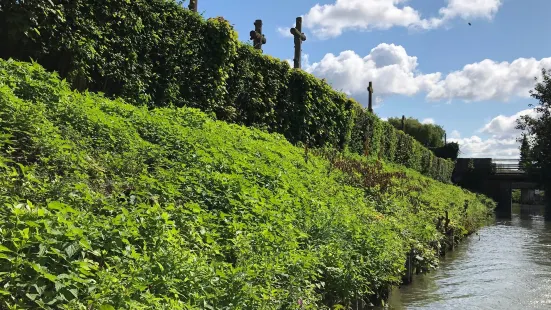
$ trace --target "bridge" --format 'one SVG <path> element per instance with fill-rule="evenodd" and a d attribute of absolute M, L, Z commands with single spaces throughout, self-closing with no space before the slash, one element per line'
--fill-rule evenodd
<path fill-rule="evenodd" d="M 526 201 L 533 200 L 535 196 L 535 189 L 543 189 L 538 181 L 540 178 L 539 171 L 535 169 L 523 169 L 519 163 L 519 159 L 467 158 L 458 158 L 456 164 L 452 178 L 454 183 L 470 190 L 484 194 L 494 199 L 497 203 L 496 213 L 501 216 L 509 217 L 512 213 L 512 189 L 521 189 L 521 201 Z"/>

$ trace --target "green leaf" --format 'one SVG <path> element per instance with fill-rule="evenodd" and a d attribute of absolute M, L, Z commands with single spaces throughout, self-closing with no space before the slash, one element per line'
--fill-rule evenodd
<path fill-rule="evenodd" d="M 74 289 L 69 289 L 68 291 L 76 298 L 78 298 L 78 290 L 77 290 L 73 288 Z"/>
<path fill-rule="evenodd" d="M 66 286 L 63 283 L 59 282 L 55 282 L 54 285 L 56 291 L 58 291 Z"/>
<path fill-rule="evenodd" d="M 36 298 L 40 295 L 37 294 L 34 294 L 26 293 L 26 296 L 33 301 L 37 299 Z"/>
<path fill-rule="evenodd" d="M 46 272 L 42 274 L 46 279 L 50 280 L 50 281 L 55 283 L 57 279 L 58 278 L 54 275 Z"/>
<path fill-rule="evenodd" d="M 68 246 L 67 246 L 64 251 L 67 253 L 68 258 L 71 258 L 79 249 L 78 245 L 76 244 L 72 244 Z"/>
<path fill-rule="evenodd" d="M 13 251 L 6 247 L 2 245 L 0 245 L 0 252 L 13 252 Z"/>
<path fill-rule="evenodd" d="M 115 309 L 112 305 L 104 304 L 100 306 L 99 309 L 100 310 L 115 310 Z"/>

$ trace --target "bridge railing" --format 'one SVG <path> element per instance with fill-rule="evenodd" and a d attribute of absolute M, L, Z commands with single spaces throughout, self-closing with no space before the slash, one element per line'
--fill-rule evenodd
<path fill-rule="evenodd" d="M 492 162 L 494 173 L 499 174 L 513 173 L 517 174 L 520 173 L 524 173 L 524 172 L 519 162 L 519 159 L 492 159 Z"/>

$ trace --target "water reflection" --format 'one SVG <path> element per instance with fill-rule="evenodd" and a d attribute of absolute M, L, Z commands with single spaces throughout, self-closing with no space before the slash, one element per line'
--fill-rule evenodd
<path fill-rule="evenodd" d="M 551 222 L 545 222 L 543 215 L 544 207 L 536 206 L 523 206 L 515 205 L 511 220 L 499 220 L 495 225 L 484 228 L 479 232 L 480 238 L 474 234 L 466 240 L 453 252 L 448 254 L 442 261 L 439 269 L 427 275 L 415 276 L 413 284 L 392 291 L 387 309 L 542 309 L 551 309 Z"/>

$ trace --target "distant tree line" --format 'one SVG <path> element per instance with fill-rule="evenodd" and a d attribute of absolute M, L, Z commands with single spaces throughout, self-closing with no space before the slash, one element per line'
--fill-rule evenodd
<path fill-rule="evenodd" d="M 435 124 L 425 124 L 414 118 L 410 117 L 405 119 L 405 133 L 409 135 L 426 147 L 433 151 L 434 154 L 438 157 L 454 160 L 459 156 L 459 146 L 456 142 L 449 143 L 445 143 L 445 136 L 446 132 L 442 126 Z M 402 118 L 389 118 L 388 121 L 392 126 L 398 130 L 402 130 Z"/>
<path fill-rule="evenodd" d="M 417 119 L 410 117 L 405 119 L 405 133 L 413 137 L 418 141 L 425 147 L 440 147 L 444 145 L 444 139 L 445 131 L 440 125 L 432 124 L 423 124 Z M 387 121 L 397 129 L 400 130 L 402 129 L 402 118 L 389 118 Z"/>

